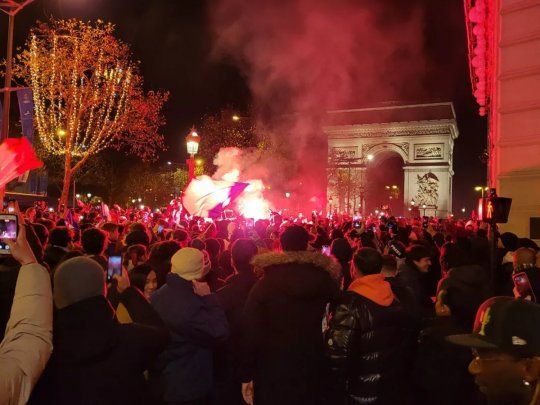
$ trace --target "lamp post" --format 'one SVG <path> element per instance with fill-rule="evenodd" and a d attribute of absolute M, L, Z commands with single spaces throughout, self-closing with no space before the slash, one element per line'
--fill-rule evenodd
<path fill-rule="evenodd" d="M 6 67 L 4 81 L 4 88 L 0 90 L 4 92 L 3 99 L 2 126 L 0 136 L 0 143 L 7 139 L 9 135 L 9 126 L 11 91 L 18 89 L 16 88 L 12 88 L 12 71 L 13 49 L 14 23 L 15 16 L 25 7 L 35 0 L 4 0 L 0 2 L 0 10 L 7 14 L 9 19 L 8 21 L 7 52 L 5 65 Z M 5 187 L 0 187 L 0 200 L 3 200 L 5 192 Z"/>
<path fill-rule="evenodd" d="M 475 185 L 474 190 L 478 192 L 479 190 L 481 193 L 481 198 L 484 199 L 484 192 L 489 190 L 489 187 L 477 186 L 476 187 Z"/>
<path fill-rule="evenodd" d="M 194 157 L 197 153 L 199 148 L 200 138 L 197 133 L 195 127 L 192 127 L 190 133 L 186 137 L 186 141 L 187 151 L 190 156 L 186 161 L 188 168 L 188 181 L 191 181 L 195 176 L 195 159 Z"/>

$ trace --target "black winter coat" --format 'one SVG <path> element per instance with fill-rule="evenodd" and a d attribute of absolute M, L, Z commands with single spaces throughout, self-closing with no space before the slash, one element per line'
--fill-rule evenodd
<path fill-rule="evenodd" d="M 424 274 L 417 270 L 414 266 L 404 263 L 398 270 L 397 279 L 402 282 L 405 287 L 414 298 L 412 311 L 419 318 L 427 319 L 434 316 L 434 302 L 431 300 L 432 294 L 430 287 L 430 281 L 426 274 Z"/>
<path fill-rule="evenodd" d="M 215 369 L 216 387 L 215 394 L 219 404 L 227 405 L 230 404 L 243 404 L 241 393 L 241 386 L 239 368 L 239 362 L 242 345 L 242 341 L 241 337 L 243 332 L 242 315 L 247 298 L 251 289 L 258 279 L 254 273 L 247 268 L 246 271 L 231 276 L 227 278 L 225 286 L 218 290 L 216 294 L 222 307 L 225 311 L 230 329 L 230 334 L 229 338 L 222 347 L 217 349 L 215 359 Z"/>
<path fill-rule="evenodd" d="M 433 404 L 446 405 L 471 405 L 482 404 L 482 397 L 476 387 L 473 376 L 468 373 L 468 366 L 472 359 L 471 349 L 449 343 L 445 339 L 448 335 L 470 333 L 471 328 L 457 325 L 451 317 L 435 318 L 420 334 L 413 374 L 415 397 L 415 403 L 419 405 L 429 405 Z"/>
<path fill-rule="evenodd" d="M 114 317 L 114 312 L 105 297 L 101 296 L 89 298 L 57 311 L 55 315 L 53 341 L 53 353 L 32 395 L 30 404 L 74 405 L 79 404 L 121 405 L 146 404 L 151 403 L 143 374 L 167 344 L 169 336 L 161 320 L 140 292 L 131 287 L 120 294 L 120 301 L 124 304 L 135 324 L 119 324 Z"/>
<path fill-rule="evenodd" d="M 339 297 L 340 265 L 328 257 L 316 252 L 300 252 L 268 253 L 254 257 L 253 263 L 256 269 L 262 269 L 264 275 L 254 286 L 247 300 L 244 313 L 245 333 L 242 346 L 243 350 L 242 382 L 254 381 L 254 401 L 256 405 L 318 404 L 320 400 L 320 389 L 325 378 L 325 365 L 322 323 L 326 305 Z"/>
<path fill-rule="evenodd" d="M 409 397 L 407 370 L 410 367 L 414 342 L 414 324 L 396 300 L 388 307 L 379 305 L 363 296 L 351 291 L 344 293 L 340 302 L 333 311 L 328 330 L 325 335 L 327 354 L 331 364 L 332 374 L 330 381 L 331 404 L 406 404 Z"/>

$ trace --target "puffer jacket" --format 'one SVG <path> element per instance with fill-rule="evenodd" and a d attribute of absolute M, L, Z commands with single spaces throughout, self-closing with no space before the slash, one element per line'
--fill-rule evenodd
<path fill-rule="evenodd" d="M 394 298 L 381 305 L 353 291 L 348 291 L 343 294 L 341 301 L 332 312 L 328 329 L 325 334 L 328 358 L 330 362 L 332 373 L 329 385 L 331 404 L 408 404 L 408 382 L 406 369 L 410 364 L 414 339 L 414 323 Z M 390 285 L 386 286 L 392 295 Z"/>

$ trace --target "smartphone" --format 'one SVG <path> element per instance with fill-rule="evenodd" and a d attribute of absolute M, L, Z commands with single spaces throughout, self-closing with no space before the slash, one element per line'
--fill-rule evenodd
<path fill-rule="evenodd" d="M 354 220 L 353 223 L 353 227 L 356 229 L 360 229 L 361 227 L 361 222 L 358 220 Z"/>
<path fill-rule="evenodd" d="M 515 288 L 522 299 L 533 302 L 536 302 L 536 298 L 528 277 L 525 272 L 521 272 L 515 274 L 512 276 Z"/>
<path fill-rule="evenodd" d="M 321 253 L 327 256 L 329 256 L 331 255 L 330 246 L 328 245 L 323 245 L 321 251 Z"/>
<path fill-rule="evenodd" d="M 18 219 L 17 215 L 9 214 L 0 214 L 0 239 L 11 239 L 13 240 L 17 239 L 18 233 Z M 0 241 L 0 254 L 10 254 L 9 245 L 6 243 Z"/>
<path fill-rule="evenodd" d="M 163 232 L 164 228 L 162 225 L 159 225 L 157 229 L 157 233 L 160 234 Z"/>
<path fill-rule="evenodd" d="M 121 256 L 110 256 L 108 260 L 107 282 L 111 282 L 113 280 L 113 276 L 116 275 L 122 276 L 122 263 Z"/>

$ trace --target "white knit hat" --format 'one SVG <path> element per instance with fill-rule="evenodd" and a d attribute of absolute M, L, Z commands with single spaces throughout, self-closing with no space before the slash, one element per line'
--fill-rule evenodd
<path fill-rule="evenodd" d="M 171 257 L 171 272 L 176 274 L 188 281 L 198 280 L 204 277 L 210 270 L 211 265 L 207 251 L 201 251 L 197 249 L 188 247 L 179 250 Z"/>

